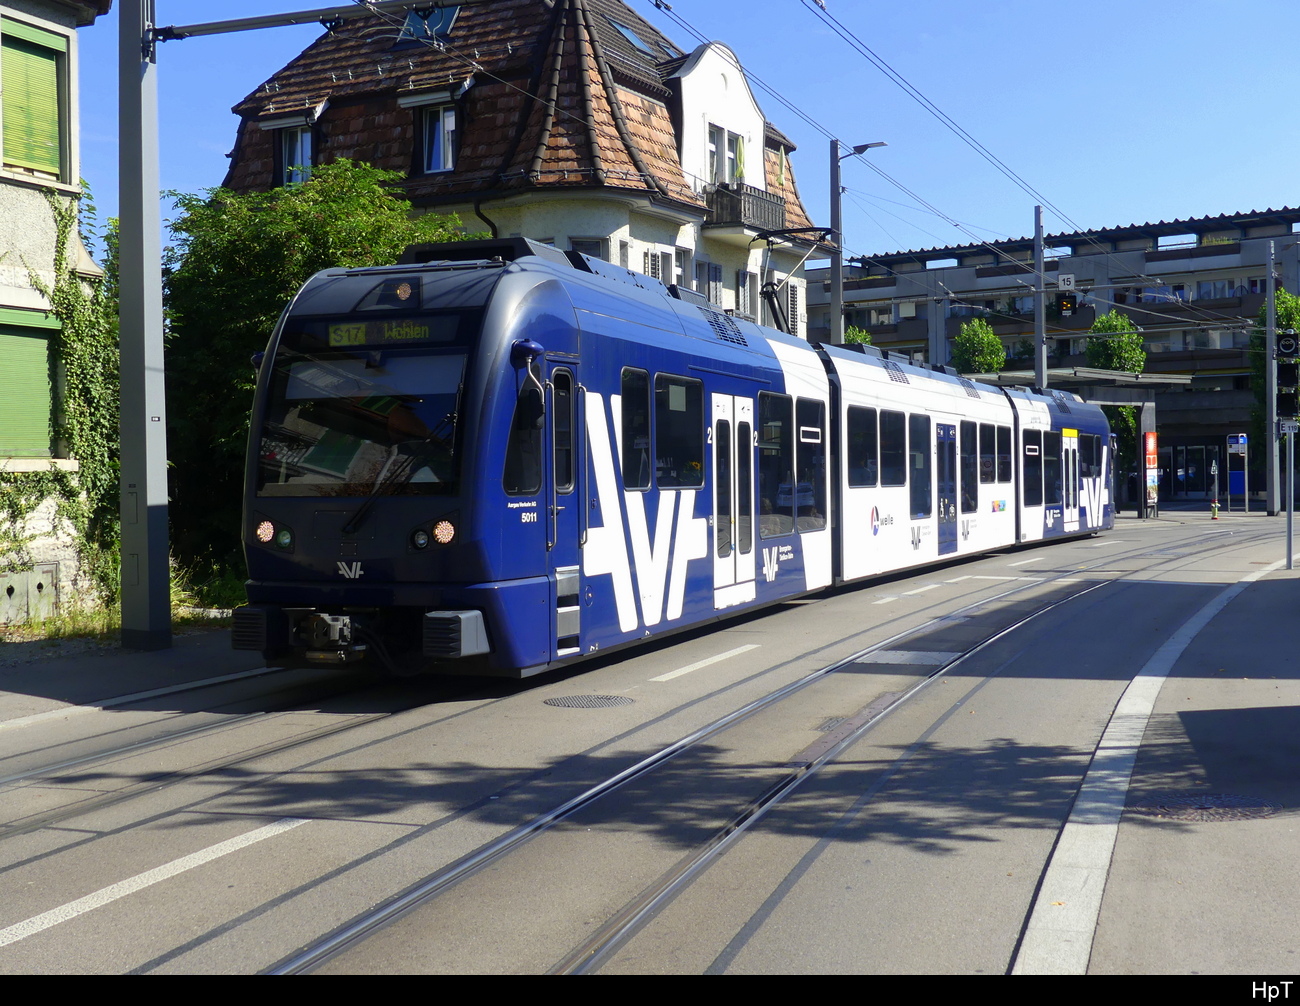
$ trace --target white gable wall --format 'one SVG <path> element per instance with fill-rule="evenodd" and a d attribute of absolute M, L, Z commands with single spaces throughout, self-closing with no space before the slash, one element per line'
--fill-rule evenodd
<path fill-rule="evenodd" d="M 723 43 L 713 42 L 697 47 L 678 72 L 682 109 L 681 134 L 678 138 L 681 164 L 691 185 L 698 191 L 712 180 L 709 173 L 709 126 L 713 125 L 742 138 L 744 145 L 744 183 L 765 190 L 764 154 L 764 116 L 753 95 L 735 54 Z"/>

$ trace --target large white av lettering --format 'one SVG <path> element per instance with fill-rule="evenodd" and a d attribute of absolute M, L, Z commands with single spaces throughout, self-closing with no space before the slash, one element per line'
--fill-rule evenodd
<path fill-rule="evenodd" d="M 621 396 L 610 396 L 608 414 L 600 394 L 585 392 L 585 409 L 596 492 L 604 525 L 590 527 L 582 556 L 585 576 L 611 575 L 620 631 L 628 632 L 682 617 L 688 562 L 708 555 L 708 520 L 694 516 L 698 490 L 660 490 L 652 538 L 645 501 L 655 494 L 621 490 L 616 467 L 622 457 Z M 614 430 L 615 442 L 611 443 L 610 428 Z"/>

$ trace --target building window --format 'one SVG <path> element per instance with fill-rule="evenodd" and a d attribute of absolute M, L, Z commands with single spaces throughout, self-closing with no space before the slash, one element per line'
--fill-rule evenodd
<path fill-rule="evenodd" d="M 0 349 L 6 364 L 0 371 L 0 457 L 52 457 L 51 433 L 54 398 L 50 377 L 49 347 L 50 323 L 43 314 L 33 313 L 32 326 L 20 323 L 11 324 L 0 317 Z M 10 310 L 9 315 L 27 314 Z"/>
<path fill-rule="evenodd" d="M 671 282 L 674 263 L 674 258 L 671 253 L 648 250 L 643 253 L 643 273 L 666 284 Z"/>
<path fill-rule="evenodd" d="M 1237 293 L 1232 279 L 1218 279 L 1216 280 L 1205 280 L 1197 282 L 1197 299 L 1224 299 L 1232 297 Z"/>
<path fill-rule="evenodd" d="M 570 238 L 570 245 L 571 250 L 596 259 L 606 259 L 605 246 L 605 239 L 599 238 Z"/>
<path fill-rule="evenodd" d="M 673 284 L 686 289 L 689 285 L 691 272 L 691 251 L 679 248 L 675 252 Z"/>
<path fill-rule="evenodd" d="M 654 52 L 644 40 L 630 27 L 606 15 L 608 21 L 625 39 L 642 52 L 653 57 L 658 58 Z"/>
<path fill-rule="evenodd" d="M 695 291 L 702 294 L 714 305 L 721 306 L 722 301 L 723 274 L 721 265 L 697 260 L 695 264 Z"/>
<path fill-rule="evenodd" d="M 413 10 L 407 12 L 406 19 L 398 37 L 395 47 L 419 43 L 431 42 L 447 37 L 451 32 L 460 9 L 458 5 L 449 7 L 423 8 L 424 12 Z"/>
<path fill-rule="evenodd" d="M 454 105 L 443 105 L 424 109 L 424 137 L 422 167 L 423 173 L 435 173 L 454 170 L 456 151 L 456 113 Z"/>
<path fill-rule="evenodd" d="M 300 184 L 308 180 L 311 173 L 313 144 L 311 126 L 303 125 L 278 130 L 281 164 L 280 179 L 282 185 Z"/>
<path fill-rule="evenodd" d="M 66 113 L 65 83 L 68 42 L 66 38 L 4 17 L 0 23 L 0 118 L 3 122 L 2 159 L 5 166 L 44 174 L 66 181 L 67 170 L 64 162 Z"/>
<path fill-rule="evenodd" d="M 725 130 L 711 123 L 708 128 L 708 163 L 709 181 L 718 184 L 738 184 L 743 183 L 745 171 L 743 137 Z"/>
<path fill-rule="evenodd" d="M 737 315 L 752 320 L 754 316 L 754 298 L 751 291 L 751 281 L 755 275 L 744 269 L 736 271 L 736 288 L 737 292 L 736 311 Z"/>

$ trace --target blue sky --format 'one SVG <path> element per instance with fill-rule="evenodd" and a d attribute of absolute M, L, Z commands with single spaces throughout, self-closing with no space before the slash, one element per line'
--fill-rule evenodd
<path fill-rule="evenodd" d="M 1069 218 L 1046 215 L 1047 232 L 1300 204 L 1295 121 L 1300 65 L 1292 53 L 1300 24 L 1300 4 L 1285 0 L 1243 3 L 1147 0 L 1070 5 L 1011 0 L 989 3 L 918 0 L 906 5 L 824 0 L 826 9 L 891 67 Z M 655 9 L 650 0 L 629 0 L 631 6 L 687 51 L 697 43 L 688 27 L 731 46 L 745 65 L 813 121 L 808 122 L 760 88 L 755 93 L 768 118 L 799 145 L 792 162 L 811 215 L 818 224 L 828 222 L 828 132 L 849 144 L 883 140 L 889 145 L 865 155 L 910 191 L 908 195 L 851 158 L 844 163 L 845 245 L 852 254 L 885 252 L 1031 234 L 1036 197 L 1016 187 L 846 43 L 810 7 L 816 0 L 672 0 L 672 16 Z M 293 27 L 165 43 L 160 50 L 162 185 L 191 192 L 221 183 L 237 124 L 228 109 L 315 38 L 317 27 Z M 116 210 L 116 11 L 81 32 L 82 169 L 105 216 Z M 324 0 L 156 0 L 160 24 L 180 24 L 323 6 Z"/>

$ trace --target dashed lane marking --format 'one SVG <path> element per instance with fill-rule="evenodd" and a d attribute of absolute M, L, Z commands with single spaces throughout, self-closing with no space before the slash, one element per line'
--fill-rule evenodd
<path fill-rule="evenodd" d="M 307 823 L 307 819 L 285 818 L 274 823 L 217 844 L 112 885 L 59 907 L 0 930 L 0 946 L 11 944 L 192 869 Z"/>
<path fill-rule="evenodd" d="M 696 662 L 650 679 L 652 681 L 659 682 L 668 681 L 710 665 L 758 648 L 760 644 L 747 644 Z"/>

